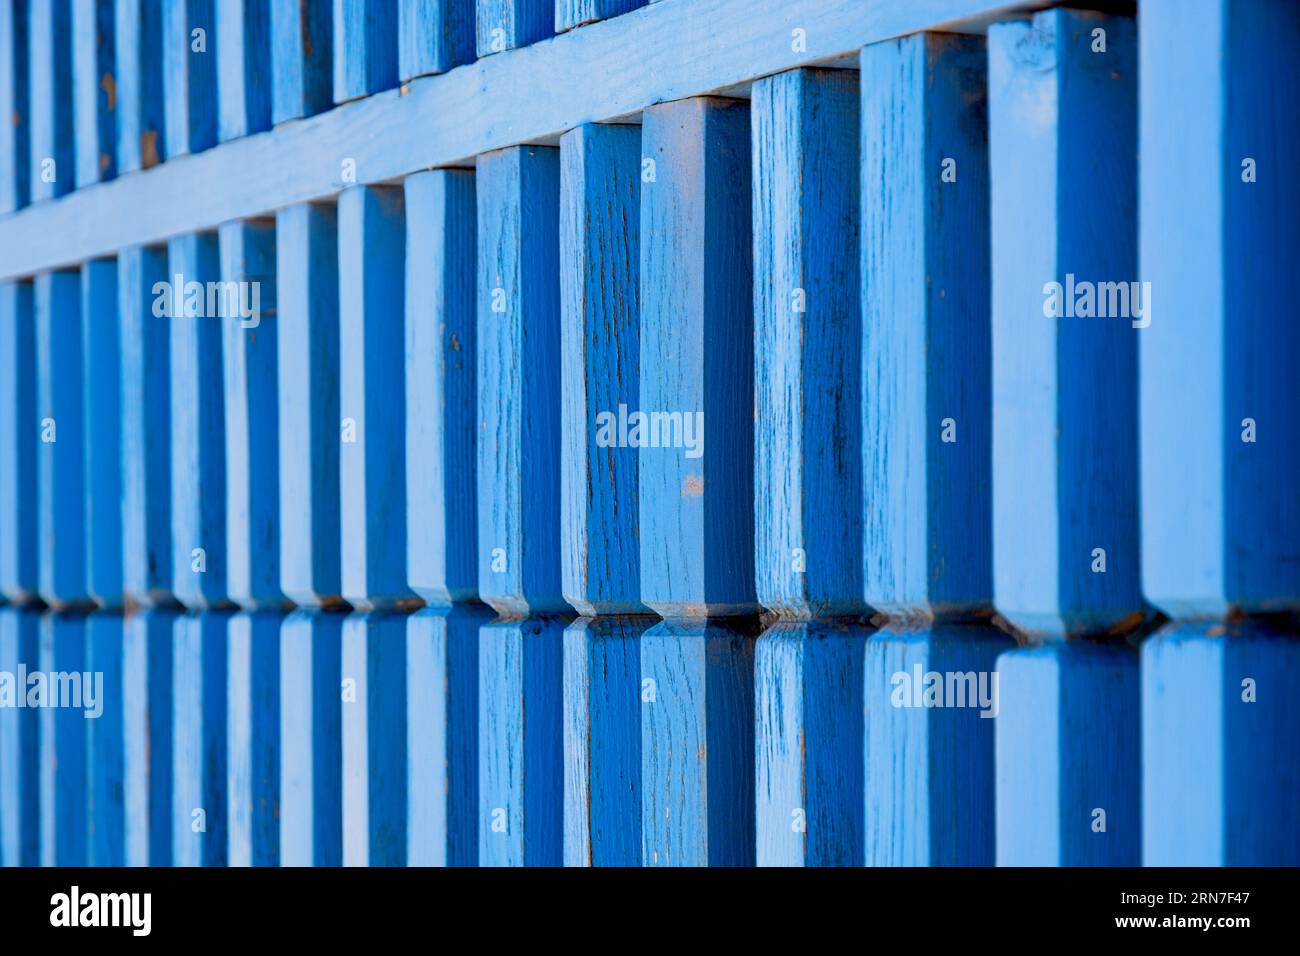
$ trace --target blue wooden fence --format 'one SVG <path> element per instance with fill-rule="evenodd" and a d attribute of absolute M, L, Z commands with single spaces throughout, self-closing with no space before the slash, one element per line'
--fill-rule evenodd
<path fill-rule="evenodd" d="M 1045 0 L 6 0 L 0 3 L 0 532 L 0 863 L 7 865 L 895 865 L 1300 864 L 1300 399 L 1300 329 L 1286 310 L 1299 268 L 1300 6 L 1288 0 L 1146 0 L 1095 12 Z"/>

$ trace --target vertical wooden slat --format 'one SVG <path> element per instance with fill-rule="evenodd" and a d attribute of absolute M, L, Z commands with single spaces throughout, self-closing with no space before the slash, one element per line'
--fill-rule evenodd
<path fill-rule="evenodd" d="M 325 111 L 333 105 L 333 10 L 331 4 L 320 2 L 309 3 L 273 2 L 270 9 L 272 106 L 272 121 L 276 124 Z"/>
<path fill-rule="evenodd" d="M 115 40 L 114 111 L 117 141 L 116 164 L 119 174 L 149 168 L 165 159 L 165 107 L 163 35 L 163 7 L 152 0 L 116 0 Z"/>
<path fill-rule="evenodd" d="M 73 0 L 71 15 L 72 44 L 71 63 L 74 103 L 76 178 L 77 188 L 112 179 L 116 174 L 116 52 L 114 0 Z"/>
<path fill-rule="evenodd" d="M 1184 4 L 1145 4 L 1140 7 L 1140 263 L 1158 304 L 1140 338 L 1143 584 L 1147 598 L 1175 620 L 1142 646 L 1143 863 L 1164 866 L 1296 865 L 1300 860 L 1300 825 L 1294 812 L 1300 788 L 1291 755 L 1300 747 L 1300 647 L 1293 615 L 1300 603 L 1300 510 L 1295 492 L 1300 464 L 1293 437 L 1300 426 L 1293 381 L 1300 354 L 1300 335 L 1278 290 L 1287 289 L 1300 264 L 1300 190 L 1288 169 L 1299 145 L 1292 107 L 1300 82 L 1294 51 L 1300 40 L 1300 10 L 1290 3 L 1200 1 Z"/>
<path fill-rule="evenodd" d="M 989 32 L 990 155 L 992 239 L 993 552 L 995 602 L 1002 616 L 1043 648 L 1004 653 L 998 664 L 1001 709 L 996 730 L 997 861 L 1001 864 L 1131 864 L 1138 862 L 1138 746 L 1131 729 L 1138 716 L 1136 659 L 1129 651 L 1083 642 L 1064 646 L 1061 639 L 1124 633 L 1141 623 L 1136 480 L 1136 333 L 1128 317 L 1051 316 L 1051 282 L 1130 282 L 1136 280 L 1136 54 L 1133 23 L 1125 18 L 1049 10 L 1026 22 L 994 25 Z M 1105 52 L 1092 52 L 1098 27 L 1106 32 Z"/>
<path fill-rule="evenodd" d="M 476 51 L 478 57 L 526 46 L 552 36 L 555 28 L 554 0 L 476 0 Z"/>
<path fill-rule="evenodd" d="M 74 134 L 71 32 L 72 25 L 70 0 L 49 0 L 32 4 L 28 7 L 30 80 L 28 85 L 30 120 L 30 197 L 32 202 L 58 197 L 72 191 L 76 180 Z"/>
<path fill-rule="evenodd" d="M 648 0 L 555 0 L 555 14 L 554 29 L 557 34 L 591 22 L 607 19 L 630 11 L 645 5 Z"/>
<path fill-rule="evenodd" d="M 39 585 L 38 534 L 38 451 L 40 447 L 40 431 L 37 410 L 37 344 L 34 295 L 31 281 L 0 284 L 0 595 L 15 604 L 34 598 Z"/>
<path fill-rule="evenodd" d="M 217 77 L 218 51 L 213 0 L 163 0 L 162 48 L 165 138 L 166 157 L 170 158 L 210 148 L 218 142 Z"/>
<path fill-rule="evenodd" d="M 122 674 L 123 799 L 125 864 L 133 866 L 171 866 L 174 860 L 173 849 L 175 826 L 173 821 L 174 751 L 173 741 L 175 699 L 173 693 L 175 638 L 179 614 L 171 607 L 156 607 L 128 616 L 124 624 Z"/>
<path fill-rule="evenodd" d="M 0 215 L 11 213 L 28 204 L 31 194 L 30 161 L 31 155 L 29 97 L 30 71 L 28 53 L 30 38 L 28 20 L 30 14 L 28 0 L 13 0 L 13 3 L 0 4 L 0 49 L 4 62 L 0 69 L 0 117 L 10 117 L 9 121 L 0 123 Z"/>
<path fill-rule="evenodd" d="M 399 77 L 404 82 L 421 75 L 443 73 L 459 65 L 473 62 L 475 58 L 475 0 L 399 0 Z"/>
<path fill-rule="evenodd" d="M 36 824 L 40 816 L 39 745 L 39 709 L 7 707 L 0 709 L 0 866 L 39 866 L 39 828 Z M 0 607 L 0 670 L 17 675 L 21 666 L 33 671 L 39 667 L 39 635 L 41 616 L 37 611 L 16 607 Z"/>
<path fill-rule="evenodd" d="M 334 0 L 333 39 L 333 98 L 337 104 L 395 87 L 398 82 L 398 6 L 391 0 Z"/>
<path fill-rule="evenodd" d="M 225 784 L 228 810 L 229 866 L 277 866 L 280 860 L 280 676 L 282 615 L 275 611 L 244 611 L 230 619 L 228 637 L 227 690 L 227 776 Z"/>
<path fill-rule="evenodd" d="M 47 611 L 41 616 L 37 668 L 47 676 L 42 707 L 39 713 L 40 793 L 39 804 L 40 866 L 84 866 L 87 862 L 87 719 L 79 701 L 63 697 L 74 692 L 71 681 L 80 684 L 86 670 L 86 616 L 81 610 Z M 70 682 L 52 679 L 57 671 L 67 675 Z M 62 700 L 67 706 L 53 706 Z"/>
<path fill-rule="evenodd" d="M 84 721 L 86 740 L 86 776 L 87 866 L 121 866 L 126 864 L 127 814 L 125 779 L 125 751 L 131 745 L 126 733 L 127 692 L 134 693 L 136 689 L 125 684 L 124 620 L 121 614 L 111 611 L 96 611 L 87 618 L 85 640 L 86 672 L 99 682 L 98 717 Z"/>
<path fill-rule="evenodd" d="M 264 0 L 214 0 L 217 47 L 222 54 L 217 62 L 218 138 L 222 142 L 270 129 L 272 123 L 272 42 L 269 4 Z"/>
<path fill-rule="evenodd" d="M 172 786 L 173 866 L 225 866 L 228 860 L 227 693 L 228 661 L 228 633 L 232 615 L 226 610 L 193 611 L 175 618 L 173 654 L 173 782 Z"/>
<path fill-rule="evenodd" d="M 121 608 L 123 599 L 123 557 L 122 516 L 123 512 L 122 409 L 118 269 L 115 259 L 99 259 L 85 263 L 81 272 L 82 368 L 85 432 L 85 501 L 87 590 L 103 608 Z"/>

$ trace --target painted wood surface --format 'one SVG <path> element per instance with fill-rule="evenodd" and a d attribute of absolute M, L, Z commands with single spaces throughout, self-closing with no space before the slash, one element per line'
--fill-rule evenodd
<path fill-rule="evenodd" d="M 49 0 L 28 6 L 30 80 L 28 87 L 30 122 L 30 196 L 33 203 L 62 196 L 72 191 L 76 182 L 71 43 L 72 37 L 71 0 Z"/>
<path fill-rule="evenodd" d="M 280 860 L 281 780 L 280 694 L 281 626 L 285 616 L 275 610 L 238 613 L 229 620 L 227 644 L 227 759 L 228 865 L 233 866 L 277 866 Z"/>
<path fill-rule="evenodd" d="M 125 750 L 132 744 L 125 734 L 126 693 L 137 690 L 125 683 L 124 617 L 117 611 L 96 611 L 87 618 L 85 638 L 85 674 L 96 675 L 99 688 L 96 699 L 97 716 L 84 721 L 86 740 L 86 817 L 87 840 L 86 864 L 90 866 L 121 866 L 126 864 L 127 814 L 125 775 L 126 771 Z"/>
<path fill-rule="evenodd" d="M 280 742 L 279 821 L 279 861 L 281 866 L 339 866 L 342 862 L 342 633 L 344 614 L 314 611 L 295 611 L 283 620 L 280 637 L 279 738 Z"/>
<path fill-rule="evenodd" d="M 163 13 L 161 55 L 163 68 L 165 155 L 170 158 L 205 150 L 217 144 L 219 124 L 217 77 L 218 54 L 214 0 L 162 0 Z"/>
<path fill-rule="evenodd" d="M 648 0 L 555 0 L 555 9 L 554 32 L 559 33 L 593 22 L 621 15 L 644 5 Z"/>
<path fill-rule="evenodd" d="M 123 624 L 121 721 L 123 741 L 124 854 L 127 866 L 172 866 L 175 825 L 173 821 L 175 699 L 173 695 L 178 611 L 171 607 L 157 607 L 129 615 Z"/>
<path fill-rule="evenodd" d="M 390 0 L 333 0 L 333 97 L 337 104 L 396 87 L 398 80 L 398 44 L 397 39 L 398 5 Z"/>
<path fill-rule="evenodd" d="M 115 9 L 114 0 L 72 0 L 70 62 L 73 103 L 75 174 L 75 186 L 79 189 L 116 176 L 116 72 Z"/>
<path fill-rule="evenodd" d="M 639 497 L 642 601 L 659 615 L 671 618 L 739 614 L 755 611 L 753 471 L 754 389 L 749 107 L 745 102 L 708 98 L 652 106 L 643 114 L 642 155 L 653 164 L 654 182 L 645 182 L 641 191 L 641 277 L 640 404 L 646 412 L 680 416 L 678 432 L 649 423 L 651 447 L 642 448 L 639 463 Z"/>
<path fill-rule="evenodd" d="M 555 0 L 476 0 L 476 51 L 479 58 L 526 46 L 552 36 L 555 31 Z"/>
<path fill-rule="evenodd" d="M 477 415 L 476 298 L 475 293 L 476 211 L 474 174 L 459 170 L 434 170 L 406 178 L 405 353 L 407 541 L 408 580 L 412 589 L 428 604 L 445 608 L 455 601 L 476 600 L 478 590 Z"/>
<path fill-rule="evenodd" d="M 174 618 L 172 700 L 173 781 L 171 799 L 173 866 L 226 866 L 229 860 L 228 702 L 229 628 L 233 615 L 225 609 L 187 612 Z"/>
<path fill-rule="evenodd" d="M 117 139 L 116 156 L 117 171 L 122 174 L 153 167 L 165 159 L 165 110 L 163 36 L 163 6 L 151 0 L 115 0 L 113 92 L 115 97 L 113 113 Z"/>
<path fill-rule="evenodd" d="M 272 124 L 271 5 L 264 0 L 213 0 L 217 47 L 221 54 L 217 61 L 218 140 L 224 141 L 270 129 Z"/>
<path fill-rule="evenodd" d="M 310 3 L 273 2 L 270 7 L 272 121 L 277 124 L 323 112 L 333 106 L 333 31 L 334 15 L 332 3 Z"/>
<path fill-rule="evenodd" d="M 114 259 L 88 261 L 81 270 L 81 348 L 85 435 L 84 449 L 86 566 L 87 591 L 102 608 L 121 608 L 123 603 L 123 461 L 120 304 L 118 284 L 119 268 Z"/>
<path fill-rule="evenodd" d="M 754 450 L 754 558 L 758 602 L 783 618 L 856 616 L 864 612 L 861 556 L 862 528 L 862 407 L 859 370 L 862 340 L 858 271 L 858 79 L 852 72 L 800 70 L 763 78 L 752 89 Z"/>
<path fill-rule="evenodd" d="M 40 765 L 40 711 L 33 708 L 6 707 L 0 710 L 0 863 L 6 866 L 40 866 L 40 781 L 38 769 Z M 21 668 L 35 669 L 39 667 L 40 616 L 38 612 L 17 607 L 0 607 L 0 670 L 13 674 L 19 673 Z"/>
<path fill-rule="evenodd" d="M 419 76 L 446 72 L 456 66 L 475 61 L 475 0 L 398 0 L 399 54 L 398 73 L 404 83 Z"/>
<path fill-rule="evenodd" d="M 35 597 L 39 584 L 38 533 L 39 494 L 38 469 L 39 434 L 37 408 L 37 345 L 34 291 L 32 282 L 13 282 L 0 285 L 0 462 L 0 595 L 15 604 Z"/>
<path fill-rule="evenodd" d="M 39 718 L 39 830 L 41 866 L 84 866 L 87 862 L 87 721 L 82 708 L 75 705 L 78 692 L 86 693 L 80 679 L 86 670 L 86 615 L 78 610 L 46 613 L 40 618 L 37 669 L 46 675 Z M 69 675 L 67 681 L 50 677 L 57 672 Z M 60 706 L 52 706 L 56 700 L 63 702 Z"/>
<path fill-rule="evenodd" d="M 27 0 L 16 0 L 12 3 L 0 5 L 0 53 L 4 62 L 0 69 L 0 116 L 10 116 L 13 122 L 0 123 L 0 215 L 6 215 L 26 205 L 30 199 L 30 89 L 28 7 Z"/>
<path fill-rule="evenodd" d="M 340 341 L 337 214 L 334 206 L 304 204 L 279 211 L 276 220 L 276 321 L 279 441 L 279 542 L 280 588 L 287 597 L 301 607 L 332 606 L 341 603 L 340 500 Z"/>

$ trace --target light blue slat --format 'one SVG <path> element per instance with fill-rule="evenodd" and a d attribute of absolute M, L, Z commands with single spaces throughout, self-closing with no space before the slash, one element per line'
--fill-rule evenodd
<path fill-rule="evenodd" d="M 71 78 L 73 86 L 74 141 L 76 187 L 80 188 L 113 178 L 116 174 L 116 56 L 114 0 L 73 0 L 71 11 Z"/>
<path fill-rule="evenodd" d="M 272 2 L 270 12 L 271 44 L 272 119 L 276 124 L 328 110 L 333 104 L 333 5 L 322 2 L 310 3 Z"/>
<path fill-rule="evenodd" d="M 270 129 L 272 122 L 272 46 L 269 2 L 265 0 L 215 0 L 214 16 L 219 53 L 216 80 L 218 102 L 218 139 L 224 141 Z M 320 4 L 299 4 L 304 7 Z"/>
<path fill-rule="evenodd" d="M 341 771 L 342 763 L 341 696 L 342 632 L 343 615 L 300 610 L 286 617 L 281 629 L 280 662 L 280 865 L 285 866 L 339 866 L 342 861 Z"/>
<path fill-rule="evenodd" d="M 179 615 L 174 609 L 161 607 L 130 615 L 124 624 L 122 673 L 123 793 L 125 833 L 124 840 L 126 864 L 133 866 L 172 866 L 175 827 L 173 822 L 174 750 L 174 656 Z"/>
<path fill-rule="evenodd" d="M 38 669 L 45 675 L 45 700 L 39 713 L 40 793 L 39 837 L 41 866 L 84 866 L 87 862 L 88 815 L 86 805 L 87 781 L 87 721 L 84 708 L 86 689 L 81 686 L 86 670 L 86 616 L 78 611 L 63 612 L 46 611 L 40 621 Z M 27 825 L 36 825 L 38 821 L 30 820 Z"/>
<path fill-rule="evenodd" d="M 39 801 L 40 797 L 39 760 L 40 710 L 7 706 L 0 709 L 0 866 L 39 866 Z M 14 706 L 26 700 L 27 684 L 18 677 L 25 670 L 36 670 L 39 666 L 39 643 L 40 615 L 37 611 L 3 606 L 0 610 L 0 671 L 14 675 Z"/>
<path fill-rule="evenodd" d="M 119 267 L 115 259 L 88 261 L 81 270 L 82 371 L 85 431 L 85 501 L 87 590 L 103 608 L 121 608 L 123 597 L 123 414 L 120 307 L 118 283 Z"/>
<path fill-rule="evenodd" d="M 276 253 L 278 375 L 280 550 L 281 589 L 299 606 L 335 605 L 341 602 L 339 471 L 339 331 L 337 212 L 331 205 L 301 205 L 279 211 L 276 222 Z"/>
<path fill-rule="evenodd" d="M 170 158 L 207 149 L 216 144 L 218 131 L 217 88 L 218 39 L 215 29 L 214 0 L 163 0 L 162 48 L 165 138 L 166 157 Z"/>
<path fill-rule="evenodd" d="M 403 82 L 418 76 L 445 72 L 460 64 L 471 63 L 475 60 L 475 0 L 399 0 L 398 16 L 399 34 L 399 75 Z"/>
<path fill-rule="evenodd" d="M 280 699 L 281 624 L 285 616 L 275 611 L 241 612 L 230 619 L 228 629 L 227 698 L 227 753 L 228 861 L 230 866 L 277 866 L 280 861 L 281 776 Z"/>
<path fill-rule="evenodd" d="M 750 123 L 748 103 L 703 98 L 652 106 L 643 114 L 643 170 L 653 160 L 655 181 L 641 183 L 641 271 L 640 404 L 647 413 L 680 414 L 681 429 L 666 436 L 654 428 L 660 447 L 642 448 L 639 464 L 639 495 L 642 601 L 664 617 L 745 613 L 755 610 L 753 524 L 753 346 Z M 696 427 L 687 442 L 686 421 Z"/>
<path fill-rule="evenodd" d="M 398 82 L 398 8 L 391 0 L 333 0 L 333 68 L 334 72 L 333 97 L 337 104 L 395 87 Z"/>
<path fill-rule="evenodd" d="M 29 85 L 31 202 L 55 198 L 72 191 L 76 180 L 74 134 L 70 0 L 46 0 L 30 4 L 28 9 L 30 81 Z"/>
<path fill-rule="evenodd" d="M 225 866 L 228 860 L 227 695 L 228 661 L 228 630 L 233 614 L 223 610 L 193 611 L 175 618 L 173 657 L 173 786 L 172 790 L 173 866 Z"/>
<path fill-rule="evenodd" d="M 555 23 L 554 0 L 476 0 L 476 50 L 479 57 L 529 45 L 553 35 Z"/>
<path fill-rule="evenodd" d="M 163 7 L 153 0 L 116 0 L 114 37 L 115 45 L 115 107 L 114 112 L 117 141 L 116 165 L 119 174 L 152 167 L 165 158 L 163 60 Z"/>
<path fill-rule="evenodd" d="M 33 286 L 29 281 L 0 284 L 0 595 L 16 603 L 35 597 L 39 582 L 38 539 L 38 452 L 40 448 L 39 417 L 37 413 L 37 344 Z"/>
<path fill-rule="evenodd" d="M 5 54 L 5 62 L 0 71 L 0 116 L 11 116 L 13 121 L 0 124 L 0 214 L 8 214 L 26 205 L 30 198 L 30 160 L 29 67 L 28 54 L 29 32 L 28 23 L 29 9 L 28 0 L 14 0 L 14 2 L 0 5 L 0 53 Z"/>

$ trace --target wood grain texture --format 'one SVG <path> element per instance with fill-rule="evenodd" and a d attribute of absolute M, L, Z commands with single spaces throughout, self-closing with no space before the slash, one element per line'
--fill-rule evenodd
<path fill-rule="evenodd" d="M 521 620 L 499 620 L 481 627 L 479 651 L 479 866 L 560 866 L 564 858 L 564 794 L 563 637 L 566 619 L 536 616 Z"/>
<path fill-rule="evenodd" d="M 555 31 L 555 0 L 476 0 L 476 51 L 479 58 L 530 45 L 553 35 Z"/>
<path fill-rule="evenodd" d="M 270 0 L 213 0 L 217 48 L 221 54 L 216 63 L 218 139 L 224 141 L 270 129 L 272 125 L 272 37 Z M 308 8 L 314 4 L 299 4 Z"/>
<path fill-rule="evenodd" d="M 863 822 L 864 748 L 863 654 L 869 628 L 824 623 L 784 621 L 767 628 L 756 642 L 754 652 L 755 797 L 756 863 L 760 866 L 860 866 L 863 862 L 864 835 Z"/>
<path fill-rule="evenodd" d="M 998 609 L 1013 625 L 1040 639 L 1129 629 L 1141 619 L 1136 476 L 1137 330 L 1129 317 L 1048 317 L 1046 284 L 1136 282 L 1136 39 L 1131 19 L 1049 10 L 1031 21 L 996 25 L 989 32 L 989 95 L 992 247 L 993 536 L 995 597 Z M 1092 53 L 1094 28 L 1106 29 L 1107 52 Z M 1097 549 L 1104 549 L 1105 573 L 1096 571 Z M 1114 148 L 1097 149 L 1101 137 Z"/>
<path fill-rule="evenodd" d="M 125 684 L 124 619 L 119 611 L 97 611 L 87 618 L 85 640 L 86 673 L 99 675 L 99 717 L 85 721 L 86 747 L 86 817 L 87 839 L 86 864 L 90 866 L 122 866 L 126 864 L 126 823 L 125 752 L 131 744 L 124 734 L 128 692 L 134 693 L 136 689 Z"/>
<path fill-rule="evenodd" d="M 665 618 L 744 614 L 755 610 L 753 471 L 754 387 L 749 107 L 745 102 L 707 98 L 652 106 L 643 113 L 642 156 L 654 162 L 655 182 L 643 184 L 641 195 L 641 275 L 640 403 L 646 412 L 681 413 L 680 432 L 659 447 L 642 448 L 639 463 L 639 496 L 642 602 Z M 695 425 L 695 451 L 686 446 L 686 418 Z"/>
<path fill-rule="evenodd" d="M 343 597 L 358 609 L 406 607 L 418 601 L 407 585 L 404 357 L 404 202 L 401 190 L 393 187 L 358 187 L 341 195 L 338 214 L 340 405 L 342 420 L 340 456 L 340 488 Z"/>
<path fill-rule="evenodd" d="M 280 586 L 285 595 L 303 608 L 341 604 L 340 494 L 340 340 L 337 213 L 333 206 L 305 204 L 281 210 L 276 217 L 276 322 L 279 440 Z"/>
<path fill-rule="evenodd" d="M 272 122 L 277 124 L 327 111 L 333 104 L 333 29 L 334 15 L 332 3 L 301 3 L 277 1 L 270 8 L 271 52 Z"/>
<path fill-rule="evenodd" d="M 615 444 L 601 438 L 601 419 L 618 419 L 622 410 L 639 411 L 639 256 L 640 130 L 634 126 L 589 125 L 573 130 L 561 138 L 560 229 L 561 508 L 563 593 L 581 615 L 641 613 L 638 535 L 637 466 L 640 449 L 619 442 L 618 428 L 605 427 Z"/>
<path fill-rule="evenodd" d="M 280 861 L 281 778 L 280 695 L 281 628 L 284 615 L 275 611 L 239 612 L 228 621 L 227 701 L 227 754 L 228 866 L 278 866 Z"/>
<path fill-rule="evenodd" d="M 1140 860 L 1141 832 L 1139 735 L 1134 732 L 1140 718 L 1137 656 L 1131 649 L 1084 642 L 1055 643 L 1040 647 L 1008 651 L 997 657 L 1000 711 L 995 723 L 996 864 L 1000 866 L 1137 866 Z"/>
<path fill-rule="evenodd" d="M 167 250 L 159 247 L 131 247 L 118 256 L 120 391 L 122 570 L 124 594 L 134 603 L 149 606 L 170 601 L 173 575 L 171 440 L 170 320 L 154 315 L 155 283 L 169 282 Z"/>
<path fill-rule="evenodd" d="M 113 111 L 117 139 L 116 166 L 120 174 L 151 168 L 166 159 L 163 34 L 163 7 L 152 0 L 116 0 L 114 36 L 114 79 L 115 107 Z"/>
<path fill-rule="evenodd" d="M 173 695 L 172 763 L 173 775 L 171 802 L 173 861 L 174 866 L 226 866 L 228 861 L 228 699 L 228 631 L 232 615 L 228 610 L 191 611 L 175 618 L 172 689 Z"/>
<path fill-rule="evenodd" d="M 334 73 L 333 96 L 337 104 L 395 87 L 398 82 L 398 5 L 391 0 L 333 0 L 333 67 Z"/>
<path fill-rule="evenodd" d="M 1146 598 L 1176 618 L 1198 618 L 1295 610 L 1300 604 L 1300 449 L 1288 439 L 1300 426 L 1291 380 L 1300 356 L 1300 329 L 1279 318 L 1276 290 L 1300 269 L 1300 185 L 1282 171 L 1300 146 L 1300 135 L 1285 104 L 1300 90 L 1300 70 L 1292 53 L 1300 39 L 1300 10 L 1282 3 L 1200 1 L 1181 5 L 1154 5 L 1141 11 L 1141 264 L 1158 298 L 1150 327 L 1140 331 L 1143 582 Z M 1244 182 L 1246 159 L 1255 162 L 1255 182 Z M 1244 441 L 1248 418 L 1255 425 L 1255 441 Z"/>
<path fill-rule="evenodd" d="M 342 647 L 341 638 L 344 614 L 302 610 L 291 613 L 281 625 L 279 671 L 280 806 L 279 823 L 279 858 L 281 866 L 339 866 L 342 862 L 342 708 L 341 689 Z"/>
<path fill-rule="evenodd" d="M 214 0 L 163 0 L 162 46 L 165 147 L 168 159 L 205 150 L 218 143 L 217 72 L 219 53 L 215 19 Z"/>
<path fill-rule="evenodd" d="M 1290 758 L 1300 744 L 1300 643 L 1292 631 L 1264 622 L 1242 620 L 1223 625 L 1213 622 L 1172 623 L 1143 644 L 1141 657 L 1142 857 L 1145 866 L 1293 866 L 1300 858 L 1300 827 L 1291 811 L 1300 792 L 1300 775 Z"/>
<path fill-rule="evenodd" d="M 577 620 L 565 630 L 563 641 L 564 773 L 564 866 L 640 866 L 642 859 L 641 715 L 640 636 L 656 622 L 652 616 L 621 615 Z"/>
<path fill-rule="evenodd" d="M 868 46 L 862 53 L 862 113 L 879 119 L 864 125 L 862 142 L 863 294 L 862 368 L 864 579 L 867 603 L 897 620 L 955 619 L 987 612 L 992 600 L 990 450 L 989 194 L 985 46 L 980 38 L 920 33 Z"/>
<path fill-rule="evenodd" d="M 122 677 L 123 795 L 125 832 L 123 839 L 126 866 L 170 866 L 173 862 L 174 704 L 174 652 L 178 613 L 171 607 L 158 607 L 128 615 L 123 625 L 122 650 Z"/>
<path fill-rule="evenodd" d="M 83 398 L 83 379 L 80 276 L 78 270 L 64 270 L 37 276 L 34 289 L 36 340 L 36 417 L 24 425 L 37 427 L 41 439 L 37 449 L 37 472 L 39 592 L 42 600 L 54 607 L 85 605 L 92 599 L 88 590 L 86 551 L 86 408 Z"/>
<path fill-rule="evenodd" d="M 0 285 L 0 595 L 15 604 L 35 597 L 39 584 L 38 537 L 39 533 L 38 462 L 39 430 L 32 427 L 37 421 L 37 343 L 33 284 L 29 282 L 13 282 Z"/>
<path fill-rule="evenodd" d="M 0 866 L 40 866 L 39 826 L 33 824 L 40 816 L 39 742 L 40 738 L 39 709 L 0 708 Z M 16 674 L 23 665 L 32 670 L 39 667 L 40 612 L 16 607 L 0 607 L 0 670 Z"/>
<path fill-rule="evenodd" d="M 344 621 L 342 635 L 342 677 L 344 694 L 342 716 L 342 865 L 347 866 L 405 866 L 407 861 L 407 748 L 406 615 L 380 611 L 349 614 Z"/>
<path fill-rule="evenodd" d="M 30 74 L 28 89 L 30 118 L 30 198 L 33 203 L 62 196 L 72 191 L 76 183 L 71 42 L 72 28 L 70 0 L 49 0 L 31 4 L 28 10 L 29 40 L 28 51 Z"/>
<path fill-rule="evenodd" d="M 110 258 L 87 262 L 81 271 L 81 346 L 85 436 L 85 552 L 87 591 L 102 608 L 122 608 L 124 543 L 122 531 L 123 503 L 123 398 L 121 388 L 121 335 L 117 262 Z"/>
<path fill-rule="evenodd" d="M 79 188 L 113 178 L 116 174 L 116 56 L 114 0 L 72 0 L 70 60 L 74 125 L 75 185 Z"/>
<path fill-rule="evenodd" d="M 752 89 L 754 321 L 754 515 L 756 587 L 759 604 L 785 618 L 855 616 L 865 611 L 862 587 L 862 409 L 860 382 L 862 335 L 858 272 L 858 86 L 853 72 L 798 70 L 758 80 Z"/>
<path fill-rule="evenodd" d="M 88 831 L 86 808 L 87 778 L 87 732 L 84 711 L 77 707 L 42 707 L 39 713 L 39 814 L 40 866 L 86 866 L 88 853 L 87 843 Z M 86 615 L 80 610 L 50 611 L 42 615 L 39 626 L 38 669 L 48 674 L 56 672 L 84 673 L 86 669 Z M 56 693 L 50 686 L 46 693 Z"/>
<path fill-rule="evenodd" d="M 648 0 L 554 0 L 555 6 L 554 32 L 558 34 L 585 24 L 621 15 L 644 5 Z"/>
<path fill-rule="evenodd" d="M 0 123 L 0 215 L 7 215 L 28 204 L 30 200 L 30 135 L 29 90 L 30 74 L 28 54 L 29 34 L 29 6 L 27 0 L 14 0 L 14 2 L 0 5 L 0 75 L 0 116 L 12 116 L 12 122 Z"/>
<path fill-rule="evenodd" d="M 176 287 L 220 281 L 220 266 L 217 234 L 207 233 L 173 239 L 168 246 L 168 280 L 172 301 L 166 305 L 170 352 L 172 559 L 172 592 L 187 607 L 217 606 L 228 602 L 226 549 L 227 545 L 224 382 L 221 322 L 205 316 L 207 295 L 181 301 L 181 315 L 174 314 Z"/>
<path fill-rule="evenodd" d="M 445 607 L 456 601 L 475 600 L 478 592 L 477 464 L 476 251 L 476 208 L 474 175 L 462 170 L 435 170 L 409 176 L 404 183 L 406 208 L 405 329 L 407 548 L 409 586 L 428 604 Z"/>
<path fill-rule="evenodd" d="M 224 224 L 219 233 L 222 282 L 226 284 L 222 315 L 205 320 L 219 325 L 221 335 L 225 430 L 227 552 L 229 597 L 245 609 L 280 608 L 287 602 L 280 588 L 279 408 L 276 238 L 274 222 L 264 220 Z"/>
<path fill-rule="evenodd" d="M 475 56 L 475 27 L 476 17 L 475 0 L 399 0 L 398 14 L 399 46 L 398 72 L 403 83 L 421 75 L 443 73 L 461 64 L 474 62 Z"/>
<path fill-rule="evenodd" d="M 569 610 L 561 595 L 560 550 L 560 292 L 558 282 L 559 150 L 521 147 L 480 156 L 477 168 L 478 242 L 477 377 L 478 399 L 478 579 L 481 598 L 501 614 L 518 618 L 530 613 L 562 613 Z"/>
<path fill-rule="evenodd" d="M 755 862 L 755 656 L 753 635 L 748 629 L 719 622 L 662 621 L 641 636 L 642 721 L 642 859 L 645 866 L 749 866 Z"/>
<path fill-rule="evenodd" d="M 993 628 L 976 624 L 937 624 L 927 630 L 909 631 L 886 627 L 866 641 L 864 688 L 867 734 L 865 744 L 865 863 L 870 866 L 993 866 L 995 859 L 994 742 L 1001 698 L 1000 685 L 993 682 L 999 653 L 1015 646 L 1010 638 Z M 923 693 L 930 674 L 938 674 L 942 689 L 931 707 Z"/>
<path fill-rule="evenodd" d="M 449 608 L 426 608 L 408 617 L 406 630 L 408 719 L 407 726 L 407 780 L 408 806 L 407 863 L 413 866 L 476 866 L 479 852 L 479 629 L 494 617 L 481 603 L 462 603 Z"/>

